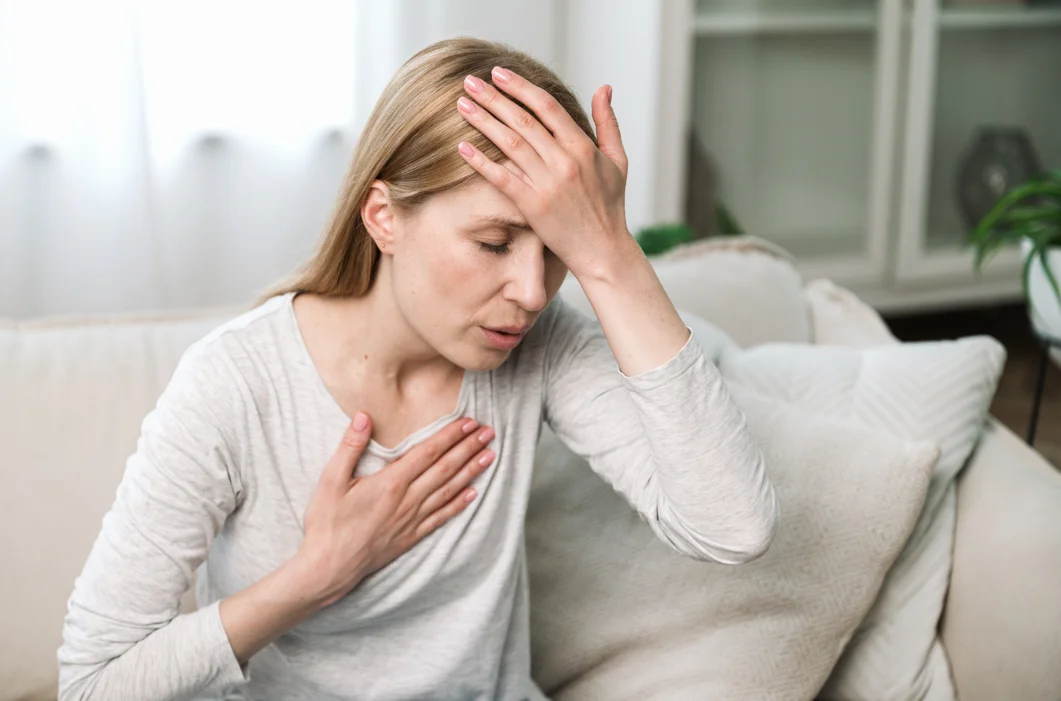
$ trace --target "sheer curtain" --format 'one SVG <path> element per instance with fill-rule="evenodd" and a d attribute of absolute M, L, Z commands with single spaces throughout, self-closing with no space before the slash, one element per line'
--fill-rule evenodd
<path fill-rule="evenodd" d="M 612 82 L 633 164 L 641 165 L 628 187 L 628 212 L 638 225 L 660 215 L 654 196 L 659 106 L 654 100 L 660 41 L 657 31 L 665 0 L 645 1 L 636 11 L 617 14 L 607 0 L 542 0 L 528 4 L 489 0 L 303 0 L 297 3 L 264 3 L 241 0 L 92 0 L 0 0 L 0 317 L 129 312 L 245 303 L 304 259 L 312 249 L 332 207 L 356 139 L 378 95 L 400 64 L 418 49 L 442 37 L 462 34 L 506 41 L 551 64 L 572 81 L 585 103 L 600 82 Z"/>

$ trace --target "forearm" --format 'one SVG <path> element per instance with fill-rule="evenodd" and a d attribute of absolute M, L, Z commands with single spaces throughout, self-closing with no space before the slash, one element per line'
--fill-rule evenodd
<path fill-rule="evenodd" d="M 689 331 L 670 300 L 651 265 L 633 238 L 629 236 L 592 270 L 574 273 L 592 306 L 620 369 L 626 376 L 634 376 L 661 365 L 674 357 L 689 339 Z"/>
<path fill-rule="evenodd" d="M 335 597 L 313 583 L 313 564 L 301 551 L 296 557 L 269 575 L 252 585 L 222 600 L 220 604 L 221 619 L 236 659 L 243 666 L 258 652 L 288 631 L 314 615 L 333 601 Z"/>

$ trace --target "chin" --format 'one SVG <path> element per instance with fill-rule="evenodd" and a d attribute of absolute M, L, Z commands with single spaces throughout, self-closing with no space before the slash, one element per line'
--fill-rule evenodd
<path fill-rule="evenodd" d="M 469 350 L 464 355 L 463 362 L 456 363 L 467 370 L 476 371 L 488 371 L 493 370 L 502 365 L 511 355 L 511 351 L 503 351 L 487 348 L 475 350 Z"/>
<path fill-rule="evenodd" d="M 449 348 L 444 354 L 449 360 L 459 367 L 472 371 L 489 371 L 495 369 L 501 365 L 510 357 L 512 350 L 506 350 L 495 348 L 473 337 L 463 339 L 454 346 Z"/>

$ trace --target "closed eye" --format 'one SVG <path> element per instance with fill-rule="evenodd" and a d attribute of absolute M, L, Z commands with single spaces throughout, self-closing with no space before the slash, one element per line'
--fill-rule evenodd
<path fill-rule="evenodd" d="M 496 245 L 483 242 L 479 242 L 479 245 L 482 250 L 498 255 L 506 254 L 509 250 L 509 244 L 507 243 Z"/>

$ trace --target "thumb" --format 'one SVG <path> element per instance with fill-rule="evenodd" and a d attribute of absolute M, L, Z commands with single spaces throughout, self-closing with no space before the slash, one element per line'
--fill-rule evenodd
<path fill-rule="evenodd" d="M 613 161 L 625 178 L 627 172 L 628 161 L 622 141 L 617 118 L 611 104 L 612 90 L 611 85 L 604 85 L 596 91 L 592 100 L 591 109 L 596 128 L 598 147 L 600 151 Z"/>
<path fill-rule="evenodd" d="M 372 425 L 371 418 L 363 412 L 358 412 L 348 426 L 337 449 L 329 461 L 322 474 L 322 480 L 338 487 L 346 485 L 352 480 L 354 471 L 361 456 L 370 439 Z"/>

